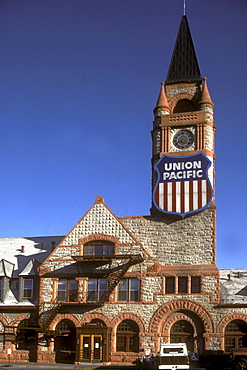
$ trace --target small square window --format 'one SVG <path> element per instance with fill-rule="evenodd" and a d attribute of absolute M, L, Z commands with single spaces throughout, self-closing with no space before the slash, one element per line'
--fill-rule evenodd
<path fill-rule="evenodd" d="M 176 293 L 175 292 L 175 277 L 166 277 L 165 282 L 165 290 L 166 294 Z"/>
<path fill-rule="evenodd" d="M 195 276 L 191 277 L 191 293 L 201 293 L 201 277 L 199 276 Z"/>
<path fill-rule="evenodd" d="M 188 291 L 188 278 L 186 277 L 178 277 L 178 293 L 187 293 Z"/>

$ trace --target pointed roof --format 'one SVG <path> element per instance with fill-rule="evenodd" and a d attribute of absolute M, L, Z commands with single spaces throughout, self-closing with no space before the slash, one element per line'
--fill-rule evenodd
<path fill-rule="evenodd" d="M 183 15 L 181 20 L 179 29 L 173 53 L 166 80 L 166 84 L 170 84 L 184 82 L 201 82 L 201 76 L 199 67 L 191 35 L 186 15 Z"/>
<path fill-rule="evenodd" d="M 206 83 L 207 79 L 206 77 L 203 78 L 204 82 L 204 83 L 202 91 L 201 99 L 200 104 L 203 105 L 201 104 L 208 105 L 212 105 L 210 106 L 214 107 L 214 105 L 211 99 L 211 97 L 208 89 L 207 82 Z"/>
<path fill-rule="evenodd" d="M 158 98 L 157 103 L 155 108 L 167 108 L 165 109 L 170 110 L 167 98 L 164 87 L 165 83 L 163 82 L 162 81 L 161 86 L 160 93 Z"/>

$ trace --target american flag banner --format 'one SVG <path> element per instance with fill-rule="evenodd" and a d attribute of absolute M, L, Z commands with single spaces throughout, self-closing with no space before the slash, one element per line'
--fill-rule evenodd
<path fill-rule="evenodd" d="M 213 192 L 212 186 L 208 176 L 208 170 L 211 165 L 211 161 L 206 156 L 203 152 L 199 152 L 199 153 L 187 156 L 181 157 L 167 155 L 163 155 L 161 159 L 156 163 L 155 168 L 157 172 L 157 181 L 154 188 L 153 199 L 154 205 L 159 211 L 170 214 L 176 214 L 184 217 L 190 214 L 196 213 L 205 209 L 209 206 L 212 200 Z"/>

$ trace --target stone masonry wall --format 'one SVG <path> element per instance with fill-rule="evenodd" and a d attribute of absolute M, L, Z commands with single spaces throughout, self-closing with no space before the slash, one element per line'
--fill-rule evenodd
<path fill-rule="evenodd" d="M 129 229 L 148 251 L 153 258 L 157 260 L 158 263 L 166 265 L 203 265 L 215 263 L 214 239 L 215 221 L 214 216 L 214 212 L 207 210 L 197 215 L 178 221 L 170 221 L 152 219 L 151 217 L 127 218 L 119 218 L 122 222 Z"/>

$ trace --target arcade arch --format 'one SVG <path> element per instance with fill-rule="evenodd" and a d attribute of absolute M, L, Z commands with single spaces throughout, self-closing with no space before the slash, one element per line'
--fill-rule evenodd
<path fill-rule="evenodd" d="M 235 312 L 228 315 L 222 319 L 218 327 L 218 331 L 222 339 L 221 342 L 221 349 L 228 354 L 231 348 L 238 348 L 242 346 L 247 346 L 247 314 L 242 313 L 238 312 Z"/>
<path fill-rule="evenodd" d="M 120 314 L 115 317 L 112 321 L 111 326 L 112 324 L 111 341 L 112 345 L 111 348 L 111 352 L 119 352 L 122 348 L 122 352 L 139 352 L 141 347 L 142 349 L 144 345 L 144 340 L 145 328 L 144 323 L 140 317 L 132 313 L 123 313 L 125 314 Z"/>
<path fill-rule="evenodd" d="M 74 363 L 75 359 L 76 347 L 76 330 L 75 325 L 71 320 L 67 319 L 62 319 L 61 321 L 56 324 L 55 331 L 56 335 L 54 339 L 54 350 L 56 354 L 56 362 L 61 363 Z"/>
<path fill-rule="evenodd" d="M 169 343 L 169 342 L 176 341 L 176 342 L 182 338 L 187 342 L 189 349 L 193 352 L 203 353 L 204 349 L 209 349 L 209 342 L 204 338 L 210 338 L 214 332 L 214 323 L 209 313 L 198 303 L 188 300 L 178 300 L 176 301 L 171 301 L 165 304 L 157 310 L 150 322 L 150 332 L 153 333 L 156 338 L 156 347 L 159 348 L 159 340 Z"/>

